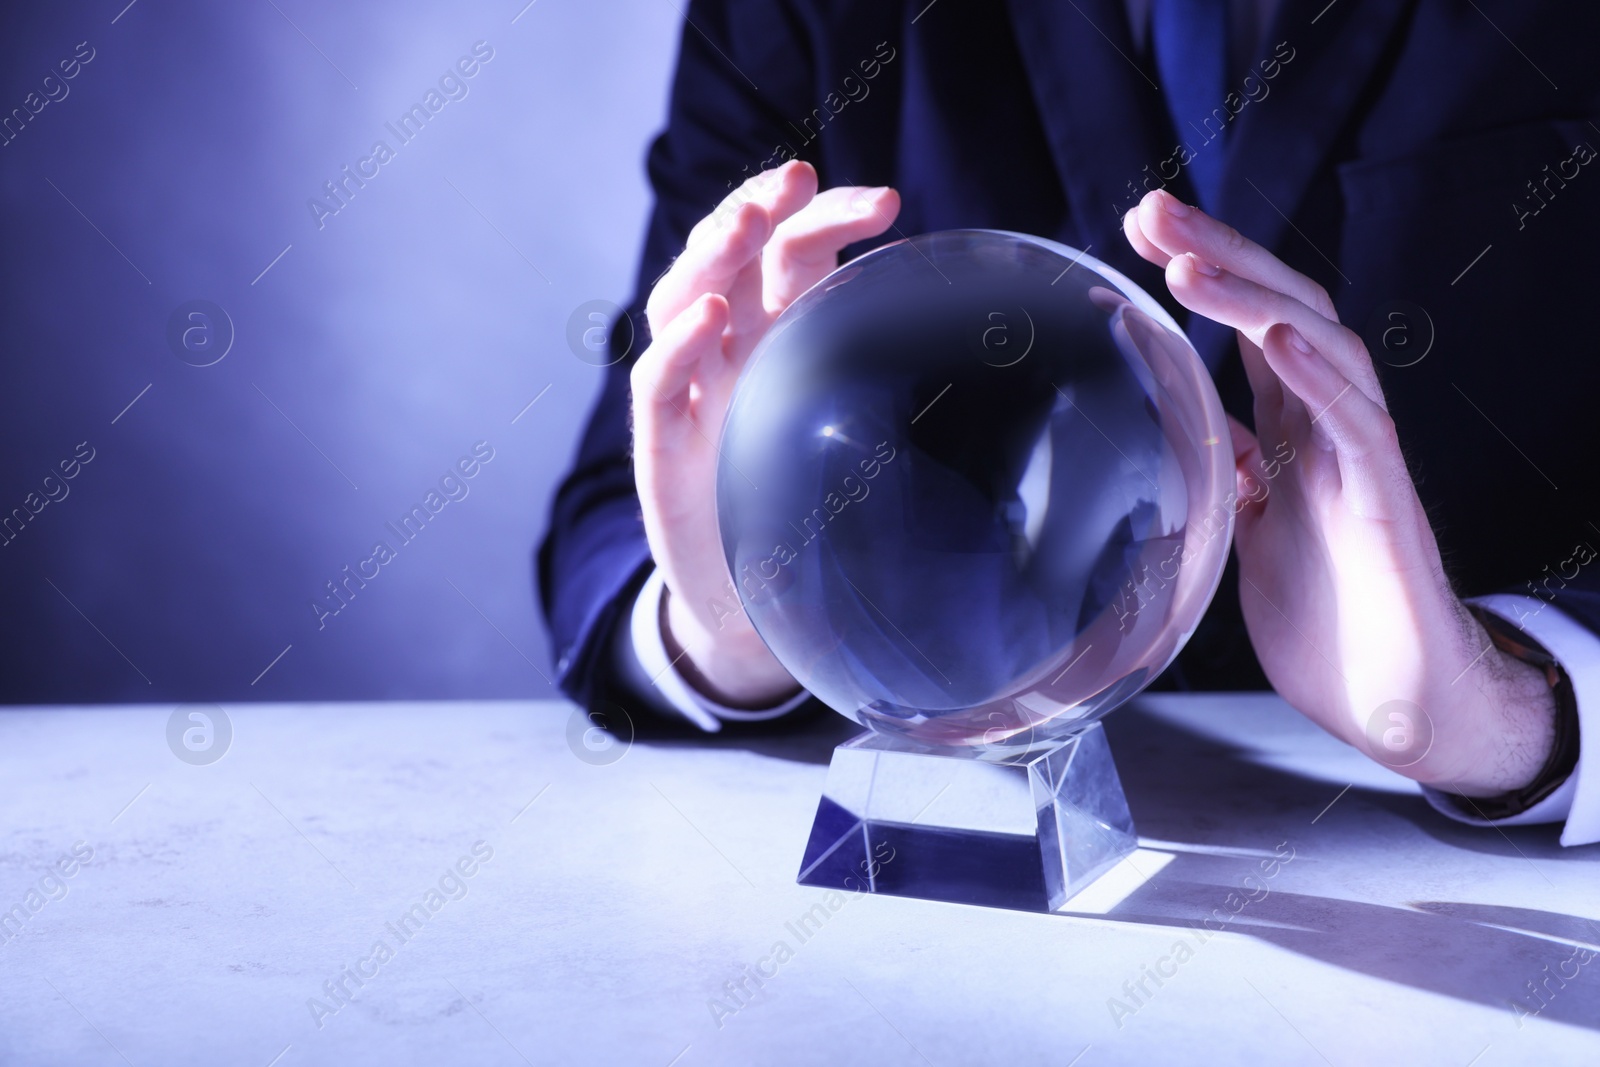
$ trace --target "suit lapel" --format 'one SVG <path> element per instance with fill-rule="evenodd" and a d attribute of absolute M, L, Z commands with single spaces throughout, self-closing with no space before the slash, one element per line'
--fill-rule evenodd
<path fill-rule="evenodd" d="M 1327 157 L 1414 0 L 1344 0 L 1336 4 L 1283 0 L 1261 53 L 1268 58 L 1281 41 L 1294 55 L 1270 84 L 1270 96 L 1242 108 L 1231 135 L 1235 139 L 1223 174 L 1218 216 L 1263 246 L 1278 252 L 1309 185 Z"/>
<path fill-rule="evenodd" d="M 1077 232 L 1062 236 L 1133 277 L 1173 308 L 1158 275 L 1137 258 L 1120 233 L 1120 218 L 1148 189 L 1160 187 L 1162 163 L 1172 157 L 1176 145 L 1151 65 L 1134 51 L 1124 0 L 1007 0 L 1017 43 Z M 1295 50 L 1292 61 L 1278 72 L 1267 98 L 1244 105 L 1230 133 L 1230 155 L 1222 177 L 1218 215 L 1258 243 L 1278 254 L 1308 187 L 1329 154 L 1415 0 L 1282 0 L 1261 55 L 1271 57 L 1278 41 Z M 1206 364 L 1215 372 L 1232 349 L 1232 331 L 1198 319 L 1188 331 Z M 1173 184 L 1175 195 L 1192 198 L 1192 191 L 1182 173 Z"/>
<path fill-rule="evenodd" d="M 1109 248 L 1122 213 L 1158 179 L 1158 164 L 1172 155 L 1171 135 L 1154 74 L 1133 49 L 1124 0 L 1007 0 L 1017 42 L 1081 241 Z M 1268 58 L 1279 41 L 1294 53 L 1272 83 L 1269 97 L 1246 104 L 1235 121 L 1218 214 L 1266 247 L 1276 249 L 1312 178 L 1323 163 L 1414 0 L 1338 0 L 1333 4 L 1283 0 L 1262 52 Z"/>
<path fill-rule="evenodd" d="M 1120 217 L 1144 193 L 1139 184 L 1144 170 L 1170 153 L 1157 149 L 1162 140 L 1161 102 L 1154 78 L 1140 61 L 1130 36 L 1125 0 L 1008 0 L 1016 40 L 1076 228 L 1076 243 L 1121 269 L 1129 263 L 1127 242 L 1120 235 Z"/>

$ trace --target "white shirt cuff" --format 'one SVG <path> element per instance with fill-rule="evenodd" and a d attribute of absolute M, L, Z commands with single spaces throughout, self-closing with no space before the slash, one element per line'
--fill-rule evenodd
<path fill-rule="evenodd" d="M 761 721 L 776 718 L 797 709 L 810 695 L 804 691 L 774 707 L 754 710 L 731 708 L 711 700 L 695 690 L 678 671 L 666 648 L 662 627 L 662 601 L 665 588 L 662 572 L 652 571 L 635 599 L 627 627 L 614 643 L 615 664 L 660 711 L 678 713 L 708 733 L 719 732 L 723 721 Z"/>
<path fill-rule="evenodd" d="M 1540 598 L 1508 594 L 1497 594 L 1469 600 L 1522 630 L 1549 651 L 1566 672 L 1574 688 L 1579 720 L 1580 754 L 1573 772 L 1553 793 L 1524 812 L 1499 820 L 1487 820 L 1466 814 L 1441 793 L 1424 786 L 1423 793 L 1433 807 L 1459 821 L 1475 825 L 1518 825 L 1566 821 L 1560 841 L 1566 847 L 1600 842 L 1600 758 L 1585 761 L 1582 745 L 1584 737 L 1600 737 L 1600 637 Z"/>

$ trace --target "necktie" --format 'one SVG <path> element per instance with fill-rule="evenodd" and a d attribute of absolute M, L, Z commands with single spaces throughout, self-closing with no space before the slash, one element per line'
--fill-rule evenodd
<path fill-rule="evenodd" d="M 1214 211 L 1224 159 L 1225 135 L 1230 114 L 1223 103 L 1227 65 L 1228 0 L 1153 0 L 1151 8 L 1151 39 L 1163 95 L 1180 141 L 1188 146 L 1194 156 L 1187 169 L 1203 209 Z"/>

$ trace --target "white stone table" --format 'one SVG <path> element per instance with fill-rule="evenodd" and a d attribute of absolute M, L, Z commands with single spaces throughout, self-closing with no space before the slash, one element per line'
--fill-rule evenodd
<path fill-rule="evenodd" d="M 611 764 L 584 763 L 568 743 L 570 705 L 534 702 L 227 706 L 233 734 L 224 757 L 206 766 L 180 762 L 166 740 L 170 706 L 0 710 L 0 1018 L 0 1064 L 511 1064 L 924 1064 L 1093 1065 L 1125 1063 L 1500 1065 L 1600 1063 L 1600 959 L 1600 857 L 1600 848 L 1560 849 L 1554 828 L 1487 830 L 1455 825 L 1429 810 L 1411 785 L 1331 740 L 1270 696 L 1146 697 L 1106 722 L 1145 849 L 1064 915 L 1025 914 L 889 897 L 835 898 L 793 881 L 832 745 L 850 732 L 844 720 L 826 715 L 787 737 L 636 742 Z M 821 901 L 826 919 L 795 927 Z"/>

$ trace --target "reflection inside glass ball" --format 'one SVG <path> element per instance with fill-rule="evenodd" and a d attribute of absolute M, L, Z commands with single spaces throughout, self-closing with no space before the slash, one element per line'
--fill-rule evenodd
<path fill-rule="evenodd" d="M 1009 751 L 1052 741 L 1131 697 L 1166 667 L 1193 631 L 1219 582 L 1232 532 L 1233 453 L 1221 405 L 1205 368 L 1174 322 L 1147 293 L 1093 258 L 1045 239 L 992 231 L 948 231 L 890 244 L 841 267 L 790 306 L 761 341 L 740 378 L 722 437 L 717 492 L 719 526 L 731 575 L 751 622 L 782 664 L 814 695 L 860 724 L 919 743 Z"/>

